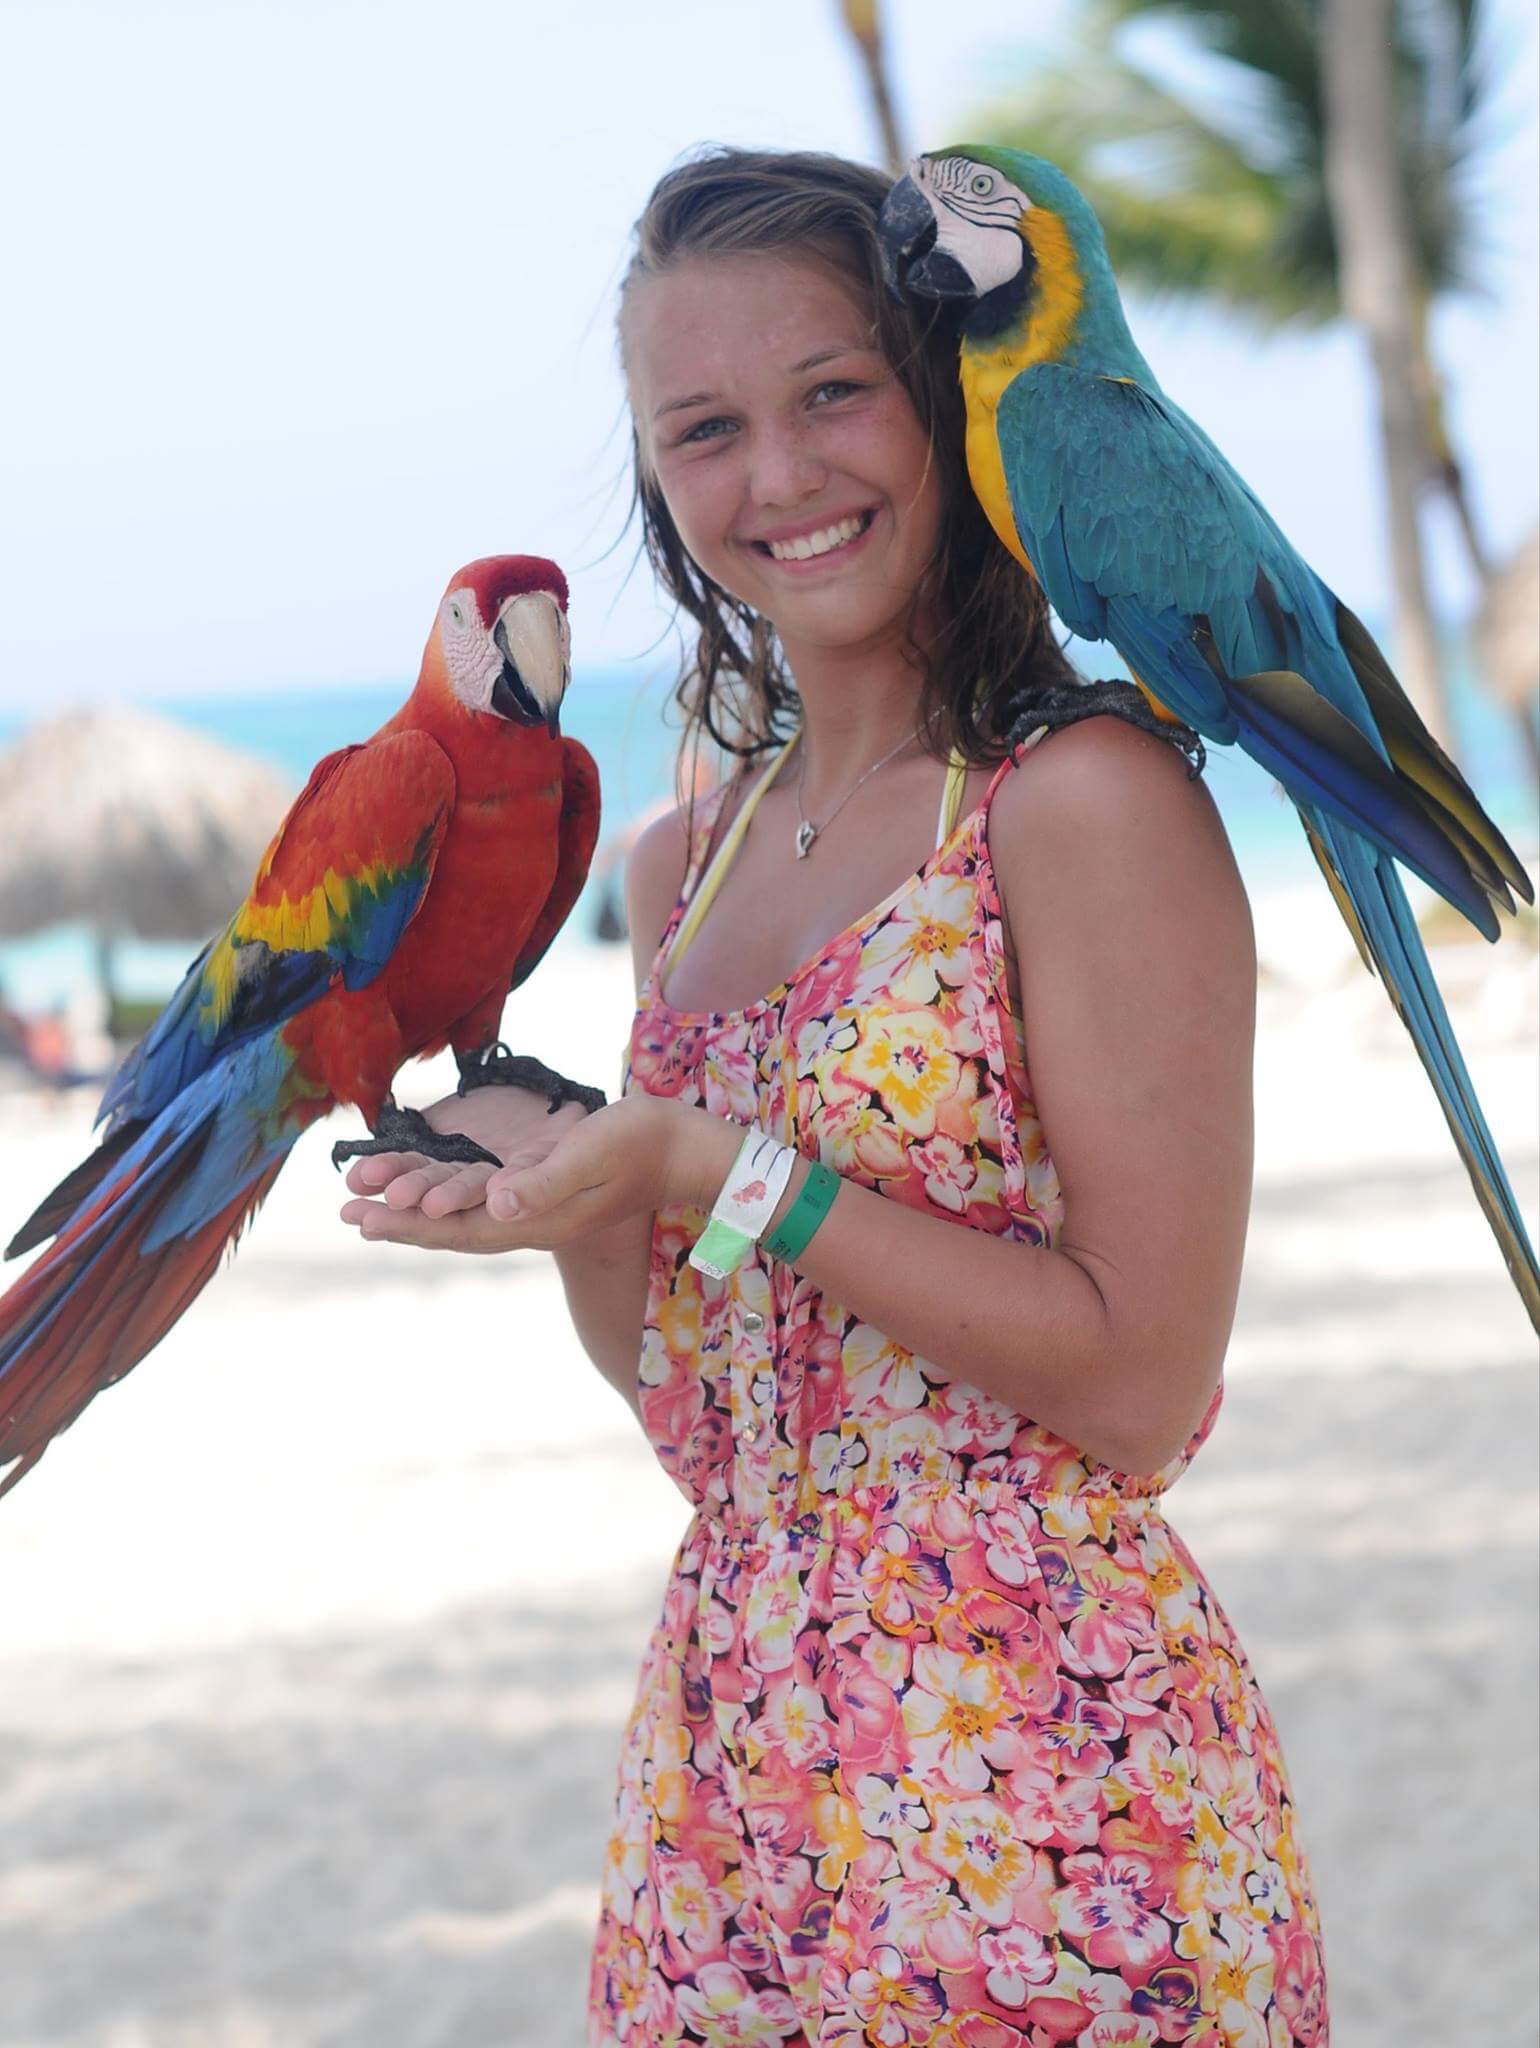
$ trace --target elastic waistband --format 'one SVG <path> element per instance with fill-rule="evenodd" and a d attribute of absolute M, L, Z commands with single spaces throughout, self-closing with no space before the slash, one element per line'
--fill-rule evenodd
<path fill-rule="evenodd" d="M 783 1519 L 761 1508 L 750 1509 L 733 1502 L 704 1501 L 696 1505 L 694 1521 L 740 1541 L 830 1538 L 852 1520 L 898 1509 L 920 1516 L 934 1504 L 954 1499 L 975 1513 L 1025 1507 L 1040 1513 L 1078 1508 L 1092 1515 L 1145 1515 L 1162 1513 L 1165 1489 L 1125 1492 L 1110 1488 L 1045 1488 L 1011 1477 L 972 1478 L 878 1484 L 823 1498 L 815 1505 Z"/>

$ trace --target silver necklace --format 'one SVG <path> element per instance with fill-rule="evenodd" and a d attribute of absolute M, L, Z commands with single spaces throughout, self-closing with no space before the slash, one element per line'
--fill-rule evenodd
<path fill-rule="evenodd" d="M 807 752 L 805 731 L 801 738 L 802 754 L 795 794 L 798 823 L 795 836 L 796 855 L 799 860 L 806 859 L 815 840 L 868 778 L 874 774 L 917 736 L 919 726 L 905 736 L 889 751 L 863 773 L 824 820 L 816 824 L 806 818 L 802 809 L 802 793 L 805 779 Z"/>

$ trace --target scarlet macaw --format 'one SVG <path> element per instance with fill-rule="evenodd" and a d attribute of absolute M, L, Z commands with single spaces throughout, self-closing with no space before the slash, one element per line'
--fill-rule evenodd
<path fill-rule="evenodd" d="M 42 1204 L 8 1247 L 8 1257 L 57 1239 L 0 1301 L 0 1466 L 13 1462 L 0 1493 L 16 1483 L 100 1389 L 129 1371 L 161 1338 L 207 1282 L 268 1191 L 301 1132 L 341 1102 L 361 1109 L 375 1139 L 336 1146 L 334 1156 L 403 1147 L 451 1158 L 492 1158 L 465 1138 L 438 1137 L 415 1112 L 397 1110 L 388 1092 L 403 1061 L 452 1047 L 465 1085 L 508 1080 L 593 1106 L 604 1098 L 494 1047 L 505 996 L 533 971 L 572 907 L 588 870 L 599 825 L 598 773 L 585 747 L 559 733 L 559 708 L 570 677 L 566 582 L 558 566 L 537 556 L 475 560 L 453 577 L 439 606 L 412 696 L 372 738 L 328 755 L 317 766 L 263 856 L 251 891 L 224 931 L 202 951 L 160 1016 L 110 1081 L 101 1105 L 102 1143 Z"/>
<path fill-rule="evenodd" d="M 1298 808 L 1309 843 L 1368 967 L 1377 972 L 1416 1045 L 1529 1315 L 1540 1328 L 1540 1271 L 1429 966 L 1394 860 L 1418 874 L 1493 940 L 1500 931 L 1493 905 L 1535 900 L 1527 873 L 1413 708 L 1369 632 L 1302 559 L 1212 441 L 1165 394 L 1130 336 L 1098 220 L 1082 194 L 1057 167 L 1020 151 L 968 145 L 918 157 L 888 195 L 879 226 L 893 289 L 956 308 L 970 478 L 995 531 L 1077 636 L 1111 641 L 1153 704 L 1216 743 L 1236 743 L 1278 778 Z"/>

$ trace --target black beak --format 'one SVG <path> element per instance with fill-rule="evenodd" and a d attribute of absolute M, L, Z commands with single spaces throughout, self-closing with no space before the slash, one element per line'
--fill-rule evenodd
<path fill-rule="evenodd" d="M 896 182 L 883 203 L 877 223 L 885 279 L 895 296 L 910 294 L 945 300 L 973 300 L 979 295 L 971 277 L 954 257 L 936 248 L 937 224 L 932 206 L 914 179 L 907 174 Z"/>

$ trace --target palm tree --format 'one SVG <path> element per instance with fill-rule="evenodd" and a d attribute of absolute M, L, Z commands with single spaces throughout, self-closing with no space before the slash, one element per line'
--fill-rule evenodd
<path fill-rule="evenodd" d="M 908 155 L 901 131 L 886 53 L 879 0 L 839 0 L 839 12 L 856 48 L 887 167 L 897 176 Z"/>
<path fill-rule="evenodd" d="M 1324 0 L 1087 0 L 1075 46 L 1057 63 L 1033 66 L 1028 84 L 983 111 L 989 138 L 1049 157 L 1074 176 L 1101 215 L 1115 267 L 1125 280 L 1151 293 L 1220 303 L 1265 329 L 1324 324 L 1345 315 L 1339 234 L 1327 181 L 1328 115 L 1322 70 Z M 1410 265 L 1407 347 L 1421 436 L 1417 483 L 1449 494 L 1479 577 L 1487 576 L 1487 558 L 1448 427 L 1443 389 L 1430 346 L 1429 312 L 1438 297 L 1478 286 L 1470 172 L 1486 102 L 1478 0 L 1389 0 L 1389 32 L 1394 101 L 1393 132 Z M 1398 622 L 1403 648 L 1419 637 L 1398 578 Z"/>

